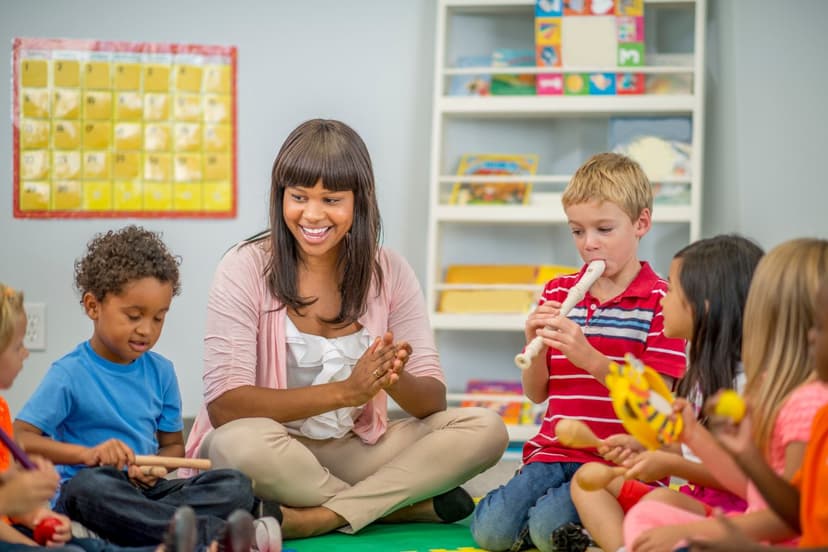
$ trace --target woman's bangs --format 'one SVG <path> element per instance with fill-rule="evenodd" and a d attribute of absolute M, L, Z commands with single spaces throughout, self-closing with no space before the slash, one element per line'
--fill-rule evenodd
<path fill-rule="evenodd" d="M 329 152 L 320 143 L 318 147 L 297 147 L 290 155 L 285 157 L 276 177 L 281 189 L 294 186 L 312 188 L 321 180 L 325 189 L 333 192 L 346 191 L 356 191 L 360 186 L 360 175 L 353 160 L 349 159 L 346 151 Z"/>

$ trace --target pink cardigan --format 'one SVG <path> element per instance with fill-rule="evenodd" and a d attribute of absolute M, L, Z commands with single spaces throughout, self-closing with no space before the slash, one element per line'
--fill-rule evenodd
<path fill-rule="evenodd" d="M 285 309 L 279 309 L 280 303 L 270 294 L 263 276 L 268 258 L 262 242 L 232 248 L 220 262 L 209 294 L 206 321 L 203 384 L 204 401 L 186 443 L 186 457 L 196 457 L 204 437 L 213 429 L 205 406 L 229 390 L 251 385 L 282 390 L 286 387 L 286 364 Z M 413 270 L 402 257 L 386 249 L 380 249 L 379 256 L 384 278 L 382 287 L 378 294 L 375 283 L 370 289 L 366 313 L 358 320 L 373 338 L 392 330 L 395 341 L 404 340 L 411 344 L 413 352 L 404 370 L 413 375 L 433 377 L 445 383 L 420 287 Z M 354 432 L 367 444 L 374 444 L 387 428 L 387 395 L 383 390 L 371 400 L 355 423 Z"/>

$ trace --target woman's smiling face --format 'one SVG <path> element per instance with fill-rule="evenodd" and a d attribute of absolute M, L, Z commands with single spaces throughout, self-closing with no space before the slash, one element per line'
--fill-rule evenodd
<path fill-rule="evenodd" d="M 354 193 L 350 191 L 332 191 L 325 188 L 321 180 L 311 188 L 296 186 L 285 187 L 283 205 L 283 217 L 286 225 L 296 240 L 303 259 L 314 257 L 337 259 L 342 242 L 352 226 L 354 217 Z"/>

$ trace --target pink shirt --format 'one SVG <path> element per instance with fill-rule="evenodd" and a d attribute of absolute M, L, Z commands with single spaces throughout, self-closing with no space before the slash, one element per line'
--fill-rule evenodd
<path fill-rule="evenodd" d="M 275 389 L 287 388 L 286 365 L 286 311 L 271 294 L 263 276 L 268 258 L 261 241 L 253 244 L 233 247 L 219 263 L 208 298 L 206 322 L 203 382 L 204 403 L 195 421 L 186 445 L 186 457 L 196 457 L 203 439 L 212 428 L 205 406 L 230 390 L 244 386 L 256 386 Z M 445 383 L 426 310 L 422 292 L 413 270 L 401 256 L 382 248 L 378 254 L 384 277 L 381 289 L 377 290 L 375 281 L 368 294 L 366 312 L 357 320 L 374 338 L 388 331 L 393 332 L 395 341 L 404 340 L 411 344 L 413 352 L 404 370 L 412 375 L 432 377 Z M 387 394 L 382 390 L 371 400 L 355 423 L 353 431 L 367 444 L 374 444 L 387 428 Z"/>
<path fill-rule="evenodd" d="M 813 381 L 799 386 L 790 394 L 778 414 L 772 430 L 769 447 L 769 465 L 777 474 L 782 475 L 785 467 L 785 449 L 793 442 L 808 442 L 810 437 L 812 421 L 822 406 L 828 404 L 828 384 L 820 381 Z M 747 511 L 754 511 L 766 509 L 767 505 L 756 486 L 749 479 L 746 498 L 748 505 Z"/>

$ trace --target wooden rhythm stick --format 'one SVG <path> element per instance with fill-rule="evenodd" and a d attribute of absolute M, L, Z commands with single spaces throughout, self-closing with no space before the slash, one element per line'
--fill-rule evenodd
<path fill-rule="evenodd" d="M 184 468 L 189 468 L 203 470 L 207 470 L 211 469 L 211 461 L 207 459 L 184 458 L 148 455 L 136 455 L 135 460 L 135 464 L 141 466 L 161 466 L 169 469 Z"/>
<path fill-rule="evenodd" d="M 14 458 L 27 470 L 34 470 L 38 468 L 34 463 L 7 433 L 0 428 L 0 440 L 9 450 Z"/>
<path fill-rule="evenodd" d="M 138 466 L 140 470 L 143 475 L 150 475 L 159 478 L 165 477 L 168 473 L 168 471 L 165 467 L 161 466 Z"/>
<path fill-rule="evenodd" d="M 605 442 L 598 438 L 586 424 L 579 420 L 565 418 L 558 421 L 555 427 L 555 433 L 560 443 L 568 447 L 575 448 L 596 448 Z"/>
<path fill-rule="evenodd" d="M 590 462 L 583 465 L 575 474 L 573 478 L 578 485 L 583 489 L 589 491 L 593 491 L 605 488 L 612 480 L 619 476 L 624 476 L 626 472 L 626 468 L 619 466 L 612 467 L 607 465 L 596 462 Z"/>
<path fill-rule="evenodd" d="M 565 299 L 560 308 L 558 316 L 567 316 L 569 312 L 577 303 L 581 301 L 589 289 L 603 273 L 607 265 L 604 260 L 597 259 L 589 263 L 588 267 L 581 278 L 569 291 Z M 524 351 L 515 356 L 515 363 L 520 369 L 524 370 L 528 369 L 531 364 L 533 359 L 538 355 L 543 347 L 543 338 L 537 335 L 526 347 Z"/>

